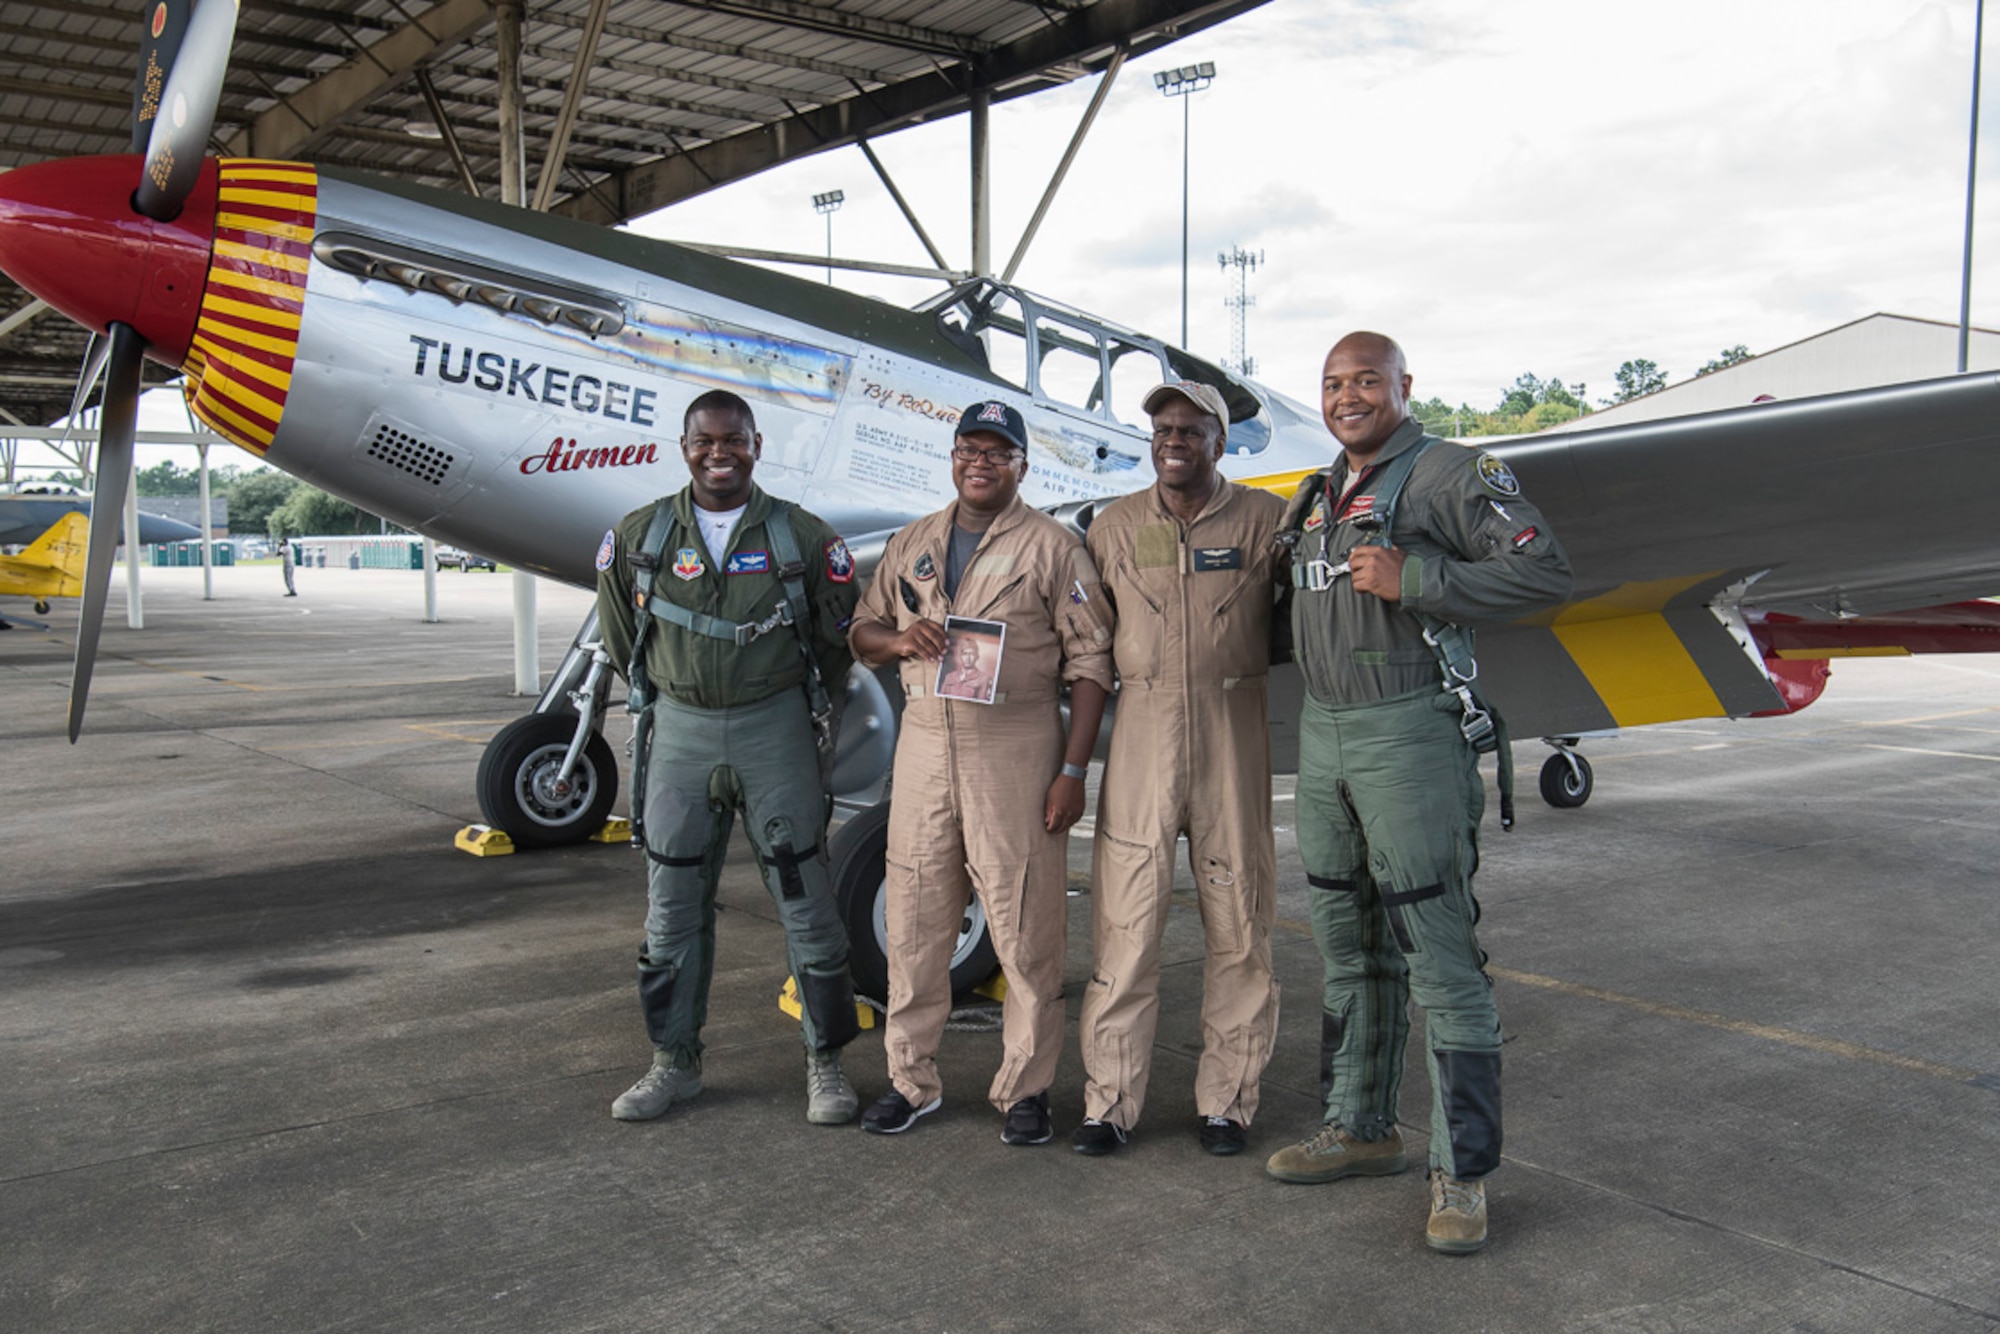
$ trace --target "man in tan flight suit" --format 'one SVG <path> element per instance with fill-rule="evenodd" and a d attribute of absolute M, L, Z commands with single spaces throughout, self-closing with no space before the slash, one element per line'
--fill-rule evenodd
<path fill-rule="evenodd" d="M 1077 1153 L 1111 1154 L 1136 1125 L 1144 1104 L 1159 1007 L 1160 950 L 1174 884 L 1176 840 L 1186 834 L 1206 941 L 1202 1001 L 1203 1050 L 1195 1081 L 1200 1144 L 1215 1155 L 1242 1151 L 1277 1024 L 1279 988 L 1273 975 L 1269 939 L 1275 912 L 1275 860 L 1270 815 L 1270 762 L 1266 690 L 1282 500 L 1232 483 L 1215 470 L 1225 448 L 1228 408 L 1213 386 L 1183 381 L 1158 385 L 1143 402 L 1152 419 L 1155 486 L 1108 505 L 1088 529 L 1088 546 L 1119 614 L 1113 652 L 1120 682 L 1118 714 L 1100 792 L 1093 866 L 1093 970 L 1082 1005 L 1080 1036 L 1087 1073 L 1086 1119 L 1071 1138 Z"/>
<path fill-rule="evenodd" d="M 865 1131 L 897 1134 L 942 1104 L 936 1056 L 951 1006 L 950 959 L 969 897 L 976 890 L 1008 985 L 1003 1010 L 1003 1061 L 988 1091 L 992 1106 L 1004 1113 L 1003 1143 L 1040 1144 L 1052 1138 L 1047 1096 L 1062 1045 L 1068 831 L 1085 810 L 1084 778 L 1111 683 L 1110 646 L 1113 616 L 1089 555 L 1070 530 L 1019 500 L 1018 487 L 1027 470 L 1027 436 L 1020 412 L 998 401 L 971 405 L 960 417 L 952 452 L 956 502 L 907 526 L 890 539 L 849 631 L 850 645 L 872 667 L 896 661 L 907 700 L 895 758 L 886 862 L 886 917 L 889 990 L 885 1043 L 892 1086 L 863 1116 Z M 950 615 L 1006 623 L 992 703 L 936 696 Z M 1071 727 L 1066 737 L 1059 702 L 1064 682 L 1071 688 Z"/>

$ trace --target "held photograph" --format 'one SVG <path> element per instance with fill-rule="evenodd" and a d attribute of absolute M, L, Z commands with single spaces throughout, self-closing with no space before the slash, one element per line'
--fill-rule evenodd
<path fill-rule="evenodd" d="M 983 704 L 995 703 L 997 682 L 1003 654 L 1006 626 L 1004 622 L 948 615 L 946 619 L 947 648 L 939 669 L 935 692 L 938 696 Z"/>

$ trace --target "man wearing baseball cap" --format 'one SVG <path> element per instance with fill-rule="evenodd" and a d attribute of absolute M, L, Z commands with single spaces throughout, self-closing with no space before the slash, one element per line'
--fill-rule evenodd
<path fill-rule="evenodd" d="M 1205 937 L 1202 1013 L 1203 1049 L 1195 1080 L 1198 1141 L 1211 1154 L 1232 1155 L 1244 1149 L 1277 1024 L 1279 994 L 1268 943 L 1275 913 L 1275 859 L 1270 818 L 1270 764 L 1266 688 L 1278 563 L 1274 535 L 1285 505 L 1272 494 L 1234 484 L 1216 471 L 1226 443 L 1228 409 L 1219 391 L 1206 384 L 1180 380 L 1156 386 L 1143 401 L 1151 420 L 1155 486 L 1107 505 L 1088 530 L 1088 546 L 1118 615 L 1112 653 L 1120 681 L 1119 715 L 1100 788 L 1093 865 L 1092 916 L 1094 962 L 1081 1010 L 1080 1038 L 1088 1077 L 1085 1120 L 1072 1137 L 1072 1148 L 1091 1157 L 1113 1153 L 1135 1128 L 1143 1109 L 1158 1018 L 1160 951 L 1174 884 L 1176 838 L 1186 835 Z"/>
<path fill-rule="evenodd" d="M 890 539 L 848 633 L 855 654 L 872 667 L 896 662 L 906 700 L 895 758 L 886 861 L 886 918 L 889 991 L 885 1043 L 892 1086 L 863 1116 L 865 1131 L 898 1134 L 942 1104 L 936 1058 L 951 1004 L 950 961 L 970 894 L 977 893 L 1008 985 L 1003 1007 L 1003 1060 L 988 1097 L 1004 1118 L 1002 1142 L 1030 1146 L 1053 1138 L 1047 1098 L 1062 1043 L 1068 830 L 1085 811 L 1084 778 L 1111 683 L 1112 613 L 1091 558 L 1070 530 L 1020 500 L 1019 486 L 1028 469 L 1028 435 L 1020 413 L 1001 401 L 970 405 L 960 416 L 952 449 L 953 504 L 909 524 Z M 936 694 L 951 615 L 1006 624 L 991 703 Z M 1066 734 L 1060 706 L 1063 684 L 1070 686 L 1071 724 Z"/>

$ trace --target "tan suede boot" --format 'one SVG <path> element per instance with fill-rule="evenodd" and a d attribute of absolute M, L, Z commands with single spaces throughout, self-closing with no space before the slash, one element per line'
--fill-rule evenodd
<path fill-rule="evenodd" d="M 1482 1249 L 1487 1243 L 1488 1223 L 1484 1182 L 1461 1182 L 1438 1170 L 1430 1173 L 1431 1209 L 1427 1229 L 1427 1243 L 1432 1249 L 1449 1254 L 1468 1254 Z"/>
<path fill-rule="evenodd" d="M 1324 1124 L 1312 1138 L 1277 1151 L 1267 1162 L 1267 1174 L 1278 1180 L 1302 1184 L 1317 1184 L 1351 1176 L 1381 1176 L 1402 1173 L 1408 1166 L 1399 1130 L 1392 1127 L 1385 1138 L 1371 1142 L 1360 1140 L 1338 1122 Z"/>

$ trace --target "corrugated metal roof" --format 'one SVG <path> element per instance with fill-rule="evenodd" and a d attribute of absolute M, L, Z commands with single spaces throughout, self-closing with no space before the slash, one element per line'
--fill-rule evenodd
<path fill-rule="evenodd" d="M 552 208 L 596 221 L 618 222 L 782 162 L 963 109 L 975 87 L 1006 99 L 1100 70 L 1120 44 L 1138 55 L 1263 3 L 1256 0 L 610 0 Z M 499 149 L 496 32 L 487 0 L 352 0 L 344 4 L 244 0 L 212 139 L 218 152 L 307 159 L 459 190 L 464 184 L 443 139 L 412 134 L 432 121 L 416 72 L 426 70 L 483 194 L 498 197 Z M 132 81 L 144 7 L 64 0 L 0 1 L 0 167 L 52 158 L 129 151 Z M 523 72 L 529 189 L 533 190 L 591 12 L 592 0 L 531 0 L 524 5 Z M 87 335 L 50 313 L 0 339 L 0 411 L 41 424 L 66 411 Z M 0 321 L 26 304 L 25 292 L 0 279 Z"/>

